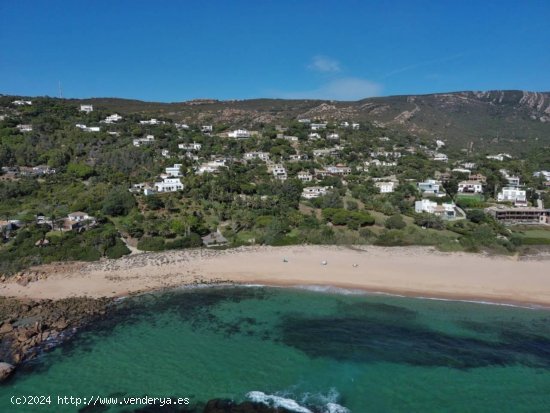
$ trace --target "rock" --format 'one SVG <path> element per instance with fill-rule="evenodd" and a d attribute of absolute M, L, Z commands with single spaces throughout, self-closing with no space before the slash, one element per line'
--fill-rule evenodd
<path fill-rule="evenodd" d="M 13 372 L 15 368 L 14 366 L 8 363 L 4 362 L 0 362 L 0 382 L 6 380 Z"/>
<path fill-rule="evenodd" d="M 5 324 L 4 322 L 0 328 L 0 334 L 5 334 L 10 332 L 14 329 L 10 322 L 5 322 Z"/>

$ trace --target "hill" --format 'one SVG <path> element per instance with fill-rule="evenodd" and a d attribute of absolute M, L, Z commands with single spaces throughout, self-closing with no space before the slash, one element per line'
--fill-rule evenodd
<path fill-rule="evenodd" d="M 305 118 L 329 120 L 368 121 L 381 126 L 406 132 L 419 137 L 440 138 L 447 142 L 448 146 L 456 149 L 481 147 L 486 149 L 490 146 L 495 150 L 510 150 L 521 149 L 526 143 L 530 146 L 537 144 L 550 145 L 550 92 L 503 91 L 474 92 L 473 91 L 423 95 L 410 95 L 370 98 L 352 102 L 310 100 L 257 99 L 228 101 L 206 100 L 172 103 L 163 103 L 111 98 L 97 98 L 82 100 L 72 100 L 76 103 L 92 103 L 99 108 L 126 113 L 139 113 L 185 121 L 191 123 L 209 122 L 248 126 L 259 123 L 286 122 L 292 119 Z"/>

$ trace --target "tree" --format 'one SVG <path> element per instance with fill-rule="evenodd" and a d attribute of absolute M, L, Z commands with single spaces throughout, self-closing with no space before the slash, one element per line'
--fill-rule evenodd
<path fill-rule="evenodd" d="M 422 213 L 418 214 L 415 214 L 414 221 L 416 225 L 427 228 L 439 229 L 443 229 L 445 227 L 444 223 L 441 218 L 433 214 L 427 213 Z"/>
<path fill-rule="evenodd" d="M 401 215 L 399 214 L 395 214 L 386 219 L 384 224 L 386 228 L 391 229 L 403 229 L 406 225 Z"/>
<path fill-rule="evenodd" d="M 135 200 L 132 194 L 128 192 L 128 190 L 123 187 L 116 187 L 108 194 L 103 203 L 102 212 L 107 215 L 116 216 L 126 216 L 135 205 Z"/>
<path fill-rule="evenodd" d="M 480 223 L 486 221 L 487 216 L 486 215 L 483 210 L 479 209 L 475 209 L 467 211 L 466 215 L 469 220 L 475 223 Z"/>

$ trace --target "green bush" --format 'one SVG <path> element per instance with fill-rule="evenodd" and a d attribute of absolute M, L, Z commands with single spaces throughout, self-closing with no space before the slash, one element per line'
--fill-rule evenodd
<path fill-rule="evenodd" d="M 161 251 L 165 249 L 165 243 L 163 238 L 159 237 L 144 237 L 138 242 L 137 247 L 139 249 L 145 251 Z"/>
<path fill-rule="evenodd" d="M 118 187 L 113 189 L 107 196 L 103 203 L 102 212 L 107 215 L 116 216 L 123 216 L 128 214 L 135 205 L 135 200 L 133 196 L 129 191 L 122 187 Z"/>
<path fill-rule="evenodd" d="M 115 245 L 108 248 L 105 253 L 106 256 L 111 259 L 116 259 L 128 254 L 131 252 L 124 243 L 120 239 L 116 239 L 115 244 Z"/>
<path fill-rule="evenodd" d="M 406 223 L 405 222 L 400 214 L 395 214 L 386 219 L 384 224 L 386 228 L 391 229 L 402 229 L 406 227 Z"/>

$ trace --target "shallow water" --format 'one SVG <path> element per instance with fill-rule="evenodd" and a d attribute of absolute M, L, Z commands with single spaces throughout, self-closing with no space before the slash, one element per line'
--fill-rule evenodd
<path fill-rule="evenodd" d="M 535 412 L 550 411 L 550 311 L 458 302 L 357 294 L 345 294 L 259 287 L 215 287 L 146 295 L 124 300 L 108 319 L 100 321 L 81 331 L 69 342 L 44 355 L 18 372 L 14 378 L 0 388 L 0 411 L 51 412 L 104 411 L 136 411 L 140 406 L 101 406 L 91 407 L 57 404 L 57 396 L 71 396 L 89 399 L 96 397 L 188 397 L 190 401 L 186 411 L 201 411 L 201 406 L 211 398 L 229 398 L 238 401 L 252 399 L 292 406 L 297 411 L 327 412 L 342 406 L 353 412 L 466 412 Z M 11 395 L 52 395 L 51 404 L 16 406 L 10 404 Z"/>

